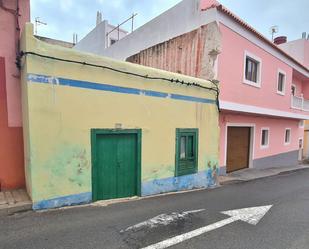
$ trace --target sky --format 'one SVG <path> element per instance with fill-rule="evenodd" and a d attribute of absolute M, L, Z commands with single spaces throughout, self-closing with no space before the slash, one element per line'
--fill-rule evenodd
<path fill-rule="evenodd" d="M 48 24 L 38 26 L 38 35 L 72 42 L 73 38 L 73 33 L 77 33 L 79 40 L 95 27 L 96 19 L 96 11 L 102 11 L 103 19 L 107 19 L 110 24 L 116 25 L 126 19 L 134 13 L 138 14 L 135 19 L 135 28 L 139 27 L 165 11 L 181 1 L 182 0 L 31 0 L 31 19 L 33 23 L 36 17 Z M 288 40 L 295 40 L 300 38 L 303 31 L 309 33 L 309 0 L 222 0 L 221 3 L 265 36 L 271 39 L 270 27 L 276 25 L 280 29 L 276 36 L 283 35 L 288 36 Z M 130 29 L 130 24 L 125 28 Z"/>

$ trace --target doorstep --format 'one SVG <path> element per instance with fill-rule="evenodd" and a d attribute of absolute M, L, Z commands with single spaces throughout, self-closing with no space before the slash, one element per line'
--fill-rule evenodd
<path fill-rule="evenodd" d="M 17 212 L 26 211 L 33 209 L 32 208 L 32 203 L 25 189 L 18 189 L 16 190 L 11 190 L 0 192 L 0 216 L 13 214 Z"/>
<path fill-rule="evenodd" d="M 237 182 L 248 181 L 260 178 L 277 175 L 285 172 L 288 173 L 288 172 L 300 170 L 305 169 L 309 169 L 309 165 L 307 164 L 299 164 L 301 165 L 296 165 L 288 167 L 278 167 L 274 168 L 258 169 L 250 168 L 237 171 L 228 174 L 224 176 L 219 176 L 219 184 L 224 185 Z"/>

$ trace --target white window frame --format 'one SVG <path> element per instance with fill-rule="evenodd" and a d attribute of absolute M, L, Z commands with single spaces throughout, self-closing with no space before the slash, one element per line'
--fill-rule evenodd
<path fill-rule="evenodd" d="M 264 149 L 269 148 L 270 140 L 270 131 L 269 127 L 262 127 L 261 130 L 261 137 L 260 144 L 260 148 Z M 262 144 L 263 132 L 264 131 L 268 131 L 267 142 L 267 144 L 265 145 Z"/>
<path fill-rule="evenodd" d="M 284 138 L 284 145 L 290 145 L 291 143 L 292 136 L 291 129 L 292 128 L 287 128 L 285 129 Z M 290 141 L 286 142 L 286 131 L 289 130 L 290 132 L 289 140 Z"/>
<path fill-rule="evenodd" d="M 253 86 L 257 88 L 261 88 L 261 79 L 262 63 L 262 59 L 252 53 L 249 52 L 245 50 L 244 55 L 244 60 L 243 77 L 243 83 L 248 85 Z M 246 58 L 249 57 L 255 60 L 259 63 L 258 66 L 257 78 L 257 82 L 251 81 L 246 79 Z"/>
<path fill-rule="evenodd" d="M 277 94 L 284 96 L 285 95 L 286 85 L 286 72 L 280 69 L 278 69 L 277 76 Z M 279 76 L 280 74 L 284 75 L 283 90 L 282 92 L 278 90 L 279 82 Z"/>

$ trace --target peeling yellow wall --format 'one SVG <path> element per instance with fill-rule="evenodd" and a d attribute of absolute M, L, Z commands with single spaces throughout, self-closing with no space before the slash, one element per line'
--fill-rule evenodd
<path fill-rule="evenodd" d="M 151 80 L 119 73 L 104 69 L 58 61 L 39 57 L 34 55 L 26 55 L 22 59 L 23 80 L 22 84 L 24 133 L 25 141 L 25 164 L 28 190 L 34 202 L 64 196 L 82 193 L 91 192 L 91 157 L 90 128 L 115 128 L 115 124 L 121 124 L 124 129 L 142 128 L 142 182 L 160 178 L 173 177 L 175 173 L 175 140 L 176 128 L 199 128 L 199 156 L 198 167 L 199 171 L 205 170 L 210 160 L 214 166 L 218 161 L 218 150 L 219 134 L 217 105 L 209 103 L 202 103 L 140 95 L 135 95 L 65 86 L 57 84 L 57 79 L 61 78 L 147 90 L 191 96 L 206 99 L 215 100 L 215 93 L 204 89 L 172 83 L 160 80 Z M 157 77 L 175 78 L 211 87 L 213 83 L 202 80 L 124 62 L 117 61 L 48 44 L 33 38 L 33 28 L 32 24 L 27 24 L 22 40 L 22 50 L 28 52 L 34 52 L 45 55 L 97 64 L 135 73 Z M 28 75 L 42 75 L 51 80 L 49 84 L 41 84 L 34 81 Z"/>

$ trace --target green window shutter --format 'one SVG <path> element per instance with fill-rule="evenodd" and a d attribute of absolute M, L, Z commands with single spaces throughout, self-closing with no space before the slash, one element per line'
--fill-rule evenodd
<path fill-rule="evenodd" d="M 176 129 L 176 166 L 175 175 L 178 176 L 193 174 L 197 172 L 198 152 L 198 129 Z"/>

